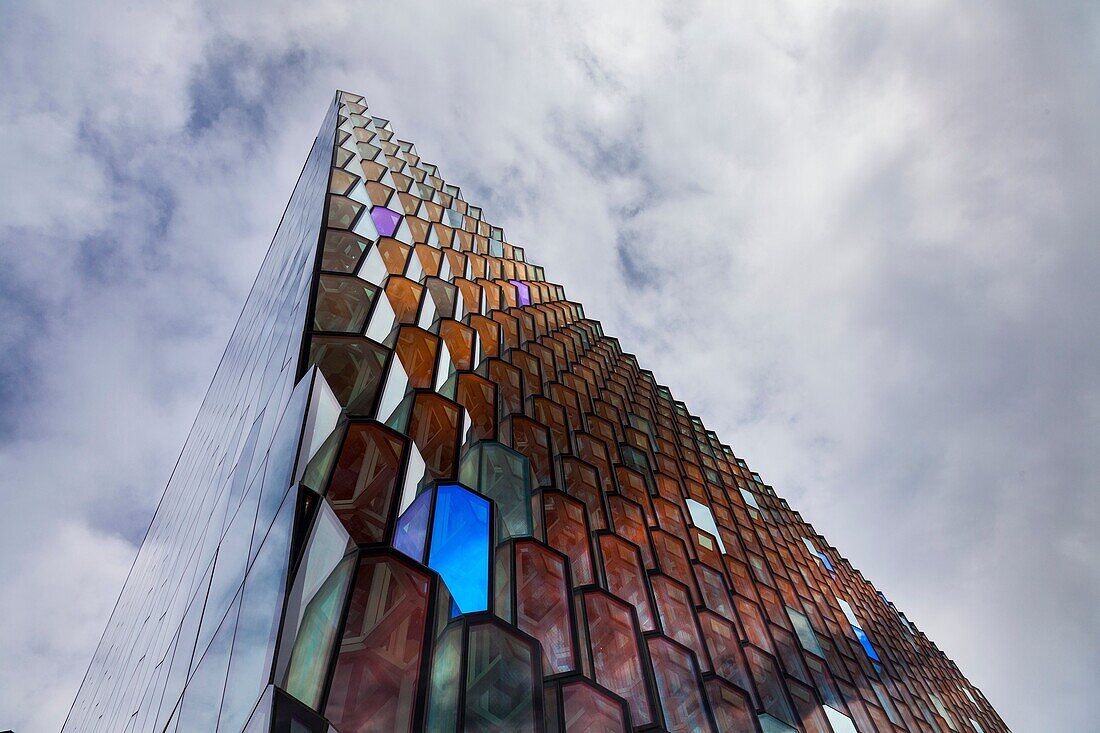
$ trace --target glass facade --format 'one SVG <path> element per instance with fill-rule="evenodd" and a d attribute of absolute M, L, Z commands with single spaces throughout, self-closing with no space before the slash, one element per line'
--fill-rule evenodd
<path fill-rule="evenodd" d="M 948 659 L 714 434 L 517 248 L 357 95 L 337 93 L 67 721 L 67 731 L 337 731 L 718 731 L 826 733 L 1008 731 L 996 712 Z"/>

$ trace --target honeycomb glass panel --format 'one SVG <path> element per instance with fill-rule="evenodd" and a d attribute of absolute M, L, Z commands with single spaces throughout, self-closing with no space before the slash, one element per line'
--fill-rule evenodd
<path fill-rule="evenodd" d="M 573 642 L 569 612 L 570 596 L 567 580 L 565 559 L 531 540 L 515 544 L 516 625 L 522 630 L 540 640 L 542 646 L 544 671 L 548 674 L 564 673 L 574 668 Z"/>
<path fill-rule="evenodd" d="M 629 606 L 598 593 L 589 593 L 584 596 L 589 641 L 593 658 L 593 674 L 597 682 L 628 701 L 635 726 L 653 722 L 653 715 L 638 643 L 638 630 Z"/>
<path fill-rule="evenodd" d="M 320 276 L 314 315 L 314 329 L 321 331 L 359 333 L 363 331 L 372 301 L 376 294 L 376 289 L 358 278 L 324 274 Z"/>
<path fill-rule="evenodd" d="M 620 702 L 609 694 L 602 692 L 586 681 L 582 680 L 563 685 L 561 690 L 563 712 L 562 716 L 565 733 L 625 733 L 628 729 L 628 714 Z"/>
<path fill-rule="evenodd" d="M 310 706 L 315 707 L 319 705 L 331 654 L 338 636 L 340 616 L 356 562 L 354 553 L 341 559 L 324 578 L 303 608 L 301 623 L 296 636 L 285 683 L 287 691 Z"/>
<path fill-rule="evenodd" d="M 535 732 L 534 670 L 537 661 L 528 642 L 503 628 L 487 624 L 480 624 L 470 628 L 466 681 L 465 729 L 469 730 Z"/>
<path fill-rule="evenodd" d="M 360 561 L 325 711 L 327 717 L 340 731 L 364 731 L 368 730 L 413 731 L 425 630 L 429 611 L 429 576 L 390 556 L 368 554 Z"/>
<path fill-rule="evenodd" d="M 521 454 L 499 443 L 483 441 L 467 451 L 462 460 L 460 468 L 460 481 L 492 500 L 497 508 L 499 521 L 498 539 L 531 535 L 532 528 L 530 474 L 527 459 Z"/>
<path fill-rule="evenodd" d="M 325 235 L 321 267 L 324 271 L 350 274 L 355 271 L 369 245 L 368 241 L 348 231 L 330 230 Z"/>
<path fill-rule="evenodd" d="M 490 505 L 485 499 L 457 485 L 438 486 L 427 564 L 443 578 L 459 611 L 465 613 L 486 610 L 488 606 L 489 583 Z"/>
<path fill-rule="evenodd" d="M 699 685 L 700 679 L 690 652 L 669 642 L 666 638 L 655 636 L 647 639 L 652 667 L 666 728 L 671 733 L 690 733 L 714 730 L 708 717 Z"/>

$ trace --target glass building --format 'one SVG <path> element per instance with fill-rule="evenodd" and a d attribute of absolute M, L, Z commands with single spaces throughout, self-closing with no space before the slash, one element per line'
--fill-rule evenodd
<path fill-rule="evenodd" d="M 645 730 L 777 733 L 1007 732 L 996 711 L 945 655 L 685 407 L 496 228 L 358 96 L 340 92 L 329 109 L 235 330 L 66 722 L 65 731 L 162 732 L 616 731 Z"/>

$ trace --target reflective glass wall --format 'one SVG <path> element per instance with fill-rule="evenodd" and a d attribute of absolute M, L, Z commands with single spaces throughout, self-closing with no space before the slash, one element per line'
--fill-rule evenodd
<path fill-rule="evenodd" d="M 239 730 L 269 679 L 273 640 L 281 612 L 296 494 L 291 485 L 304 419 L 311 398 L 312 374 L 302 379 L 300 357 L 330 167 L 337 108 L 334 104 L 327 114 L 129 576 L 68 717 L 65 731 L 162 731 L 168 724 L 189 731 L 215 731 L 221 713 L 223 730 Z"/>

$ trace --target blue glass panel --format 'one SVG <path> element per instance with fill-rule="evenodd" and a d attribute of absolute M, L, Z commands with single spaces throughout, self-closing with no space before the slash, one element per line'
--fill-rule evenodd
<path fill-rule="evenodd" d="M 436 506 L 428 565 L 441 575 L 460 611 L 466 613 L 488 609 L 489 586 L 490 505 L 485 499 L 457 485 L 444 485 L 437 488 Z"/>
<path fill-rule="evenodd" d="M 401 552 L 419 562 L 423 563 L 428 520 L 431 506 L 432 492 L 426 492 L 419 495 L 398 519 L 394 539 L 394 547 Z"/>
<path fill-rule="evenodd" d="M 879 657 L 876 652 L 865 633 L 861 628 L 853 626 L 852 628 L 865 651 L 868 657 L 876 661 L 880 661 Z"/>

